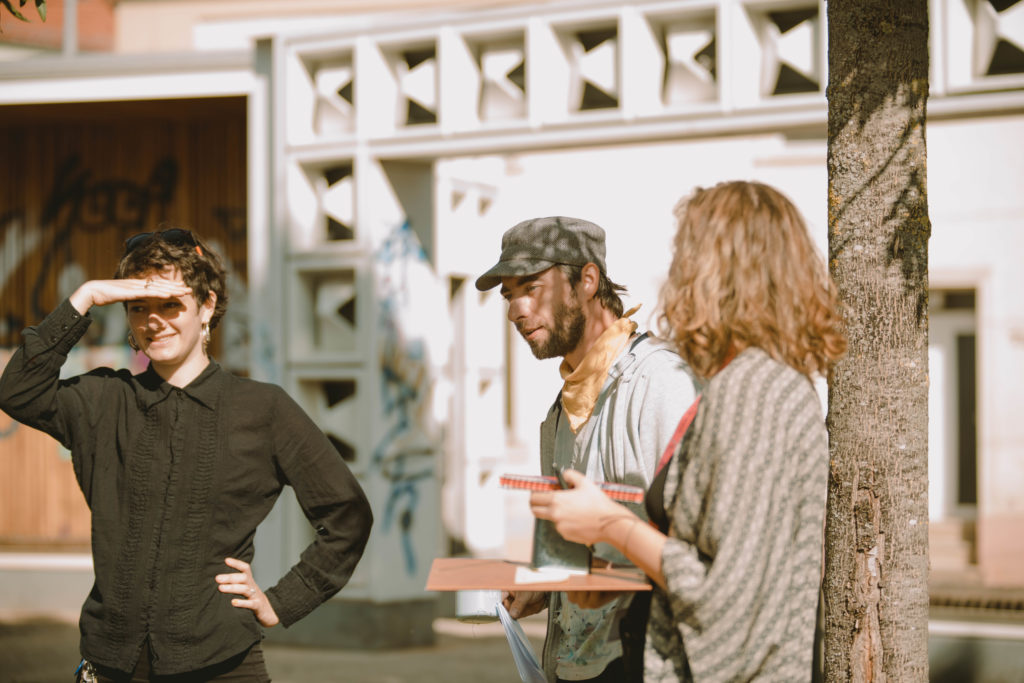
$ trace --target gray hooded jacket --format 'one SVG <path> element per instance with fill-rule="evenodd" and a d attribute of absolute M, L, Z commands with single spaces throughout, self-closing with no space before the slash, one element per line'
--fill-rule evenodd
<path fill-rule="evenodd" d="M 592 480 L 624 483 L 649 488 L 658 462 L 680 419 L 697 395 L 698 385 L 690 370 L 668 343 L 645 333 L 634 337 L 612 365 L 590 417 L 577 434 L 573 434 L 563 414 L 561 395 L 556 398 L 541 426 L 540 442 L 542 474 L 553 475 L 556 467 L 579 470 Z M 547 633 L 543 653 L 543 665 L 550 681 L 557 677 L 570 680 L 589 679 L 600 674 L 610 662 L 622 655 L 618 625 L 628 606 L 631 596 L 619 598 L 598 609 L 584 610 L 570 603 L 562 592 L 550 594 Z M 627 564 L 626 559 L 612 547 L 600 544 L 594 549 L 597 556 L 617 564 Z M 549 522 L 538 520 L 534 542 L 543 544 L 555 531 Z M 628 506 L 643 519 L 647 518 L 643 504 Z"/>

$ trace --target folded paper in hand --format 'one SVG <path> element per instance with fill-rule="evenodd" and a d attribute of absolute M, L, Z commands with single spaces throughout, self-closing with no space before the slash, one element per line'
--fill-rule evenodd
<path fill-rule="evenodd" d="M 506 634 L 520 678 L 525 683 L 546 683 L 547 679 L 527 637 L 518 621 L 512 618 L 502 603 L 498 602 L 496 606 L 497 613 Z"/>

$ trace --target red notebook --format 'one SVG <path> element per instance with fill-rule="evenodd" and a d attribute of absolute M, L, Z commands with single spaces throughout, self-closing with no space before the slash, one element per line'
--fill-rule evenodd
<path fill-rule="evenodd" d="M 500 485 L 505 488 L 538 491 L 557 491 L 563 488 L 557 478 L 553 476 L 506 474 L 500 477 Z M 608 497 L 621 502 L 642 503 L 644 498 L 645 492 L 643 488 L 631 485 L 607 482 L 598 482 L 597 484 Z"/>

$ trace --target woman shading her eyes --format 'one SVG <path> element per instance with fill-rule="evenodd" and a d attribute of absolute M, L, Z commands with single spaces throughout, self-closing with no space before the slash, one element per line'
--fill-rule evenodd
<path fill-rule="evenodd" d="M 237 377 L 223 370 L 208 354 L 208 343 L 227 306 L 226 276 L 219 258 L 190 230 L 173 229 L 130 237 L 113 279 L 87 281 L 38 325 L 24 330 L 23 342 L 0 377 L 0 407 L 15 419 L 50 434 L 71 451 L 75 474 L 91 512 L 95 585 L 82 606 L 80 679 L 104 681 L 269 681 L 259 643 L 262 629 L 296 622 L 345 586 L 363 552 L 372 522 L 370 507 L 359 484 L 322 432 L 280 387 Z M 265 591 L 255 582 L 250 565 L 255 532 L 285 485 L 290 485 L 317 534 L 290 571 Z M 61 366 L 90 323 L 90 308 L 121 303 L 127 313 L 129 345 L 149 358 L 148 368 L 140 374 L 106 368 L 60 380 Z"/>

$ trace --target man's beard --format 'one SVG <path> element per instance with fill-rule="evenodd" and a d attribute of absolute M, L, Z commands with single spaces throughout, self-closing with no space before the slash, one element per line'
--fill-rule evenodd
<path fill-rule="evenodd" d="M 584 334 L 586 320 L 582 309 L 577 300 L 575 292 L 571 292 L 570 301 L 558 304 L 553 313 L 554 327 L 549 330 L 549 338 L 544 342 L 535 343 L 527 339 L 534 356 L 538 359 L 545 359 L 557 357 L 563 357 L 577 348 Z"/>

